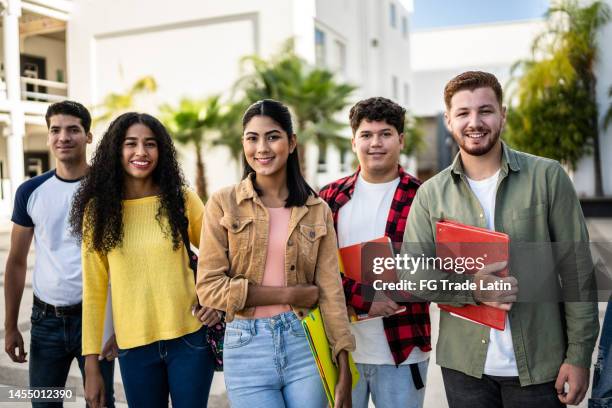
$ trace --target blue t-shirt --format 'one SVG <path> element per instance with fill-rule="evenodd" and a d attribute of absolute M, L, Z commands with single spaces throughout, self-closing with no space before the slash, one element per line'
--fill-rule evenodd
<path fill-rule="evenodd" d="M 34 228 L 34 236 L 36 256 L 32 280 L 34 294 L 43 301 L 56 306 L 74 305 L 81 302 L 82 296 L 82 277 L 80 245 L 74 236 L 70 233 L 68 220 L 74 194 L 79 187 L 81 179 L 73 180 L 64 180 L 56 175 L 55 170 L 52 170 L 25 182 L 17 189 L 12 218 L 13 222 L 24 227 Z"/>

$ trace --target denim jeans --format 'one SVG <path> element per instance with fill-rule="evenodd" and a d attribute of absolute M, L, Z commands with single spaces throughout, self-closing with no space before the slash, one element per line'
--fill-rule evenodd
<path fill-rule="evenodd" d="M 327 405 L 326 395 L 300 321 L 293 312 L 287 312 L 270 318 L 252 319 L 235 319 L 227 324 L 224 343 L 224 369 L 226 389 L 232 408 L 280 407 L 321 408 Z"/>
<path fill-rule="evenodd" d="M 518 377 L 504 377 L 484 375 L 479 379 L 455 370 L 442 367 L 442 374 L 449 408 L 553 408 L 566 407 L 558 399 L 555 382 L 525 386 L 521 386 Z"/>
<path fill-rule="evenodd" d="M 32 309 L 31 322 L 31 335 L 29 365 L 29 379 L 31 387 L 64 387 L 66 382 L 72 361 L 76 358 L 83 378 L 85 378 L 84 365 L 84 358 L 81 354 L 81 325 L 82 319 L 80 315 L 56 317 L 53 313 L 45 312 L 34 304 Z M 111 363 L 105 360 L 100 363 L 101 370 L 105 385 L 106 402 L 108 407 L 114 407 L 113 379 L 114 375 L 114 359 Z M 62 402 L 32 402 L 33 407 L 38 408 L 63 407 Z"/>
<path fill-rule="evenodd" d="M 214 371 L 213 356 L 205 337 L 206 333 L 206 326 L 202 326 L 198 331 L 174 339 L 158 341 L 147 345 L 126 349 L 119 349 L 119 364 L 127 401 L 130 407 L 168 408 L 168 397 L 170 396 L 173 408 L 181 408 L 206 407 Z"/>
<path fill-rule="evenodd" d="M 597 360 L 594 371 L 592 394 L 588 404 L 589 408 L 612 408 L 612 302 L 608 302 L 605 315 L 604 322 L 602 327 Z"/>
<path fill-rule="evenodd" d="M 380 408 L 392 408 L 396 407 L 413 408 L 421 408 L 423 404 L 425 392 L 425 386 L 418 390 L 416 390 L 409 365 L 401 365 L 397 367 L 393 365 L 364 364 L 356 363 L 360 376 L 359 381 L 352 392 L 352 402 L 354 408 L 367 408 L 370 395 L 371 394 L 374 405 Z M 427 376 L 427 372 L 429 359 L 418 363 L 418 368 L 424 384 Z"/>

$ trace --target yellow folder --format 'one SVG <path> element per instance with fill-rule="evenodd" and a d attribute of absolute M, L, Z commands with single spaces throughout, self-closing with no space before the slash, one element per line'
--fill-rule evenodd
<path fill-rule="evenodd" d="M 312 353 L 316 363 L 330 406 L 334 407 L 334 400 L 336 383 L 338 378 L 338 368 L 333 362 L 331 350 L 325 331 L 321 314 L 320 309 L 317 307 L 310 312 L 307 317 L 302 320 L 302 324 Z M 349 352 L 349 364 L 352 376 L 352 385 L 354 388 L 359 379 L 359 373 Z"/>

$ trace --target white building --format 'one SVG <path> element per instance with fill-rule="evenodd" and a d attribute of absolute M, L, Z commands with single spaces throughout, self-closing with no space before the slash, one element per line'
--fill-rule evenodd
<path fill-rule="evenodd" d="M 97 105 L 109 92 L 123 92 L 136 80 L 149 74 L 158 82 L 158 90 L 137 108 L 155 114 L 161 103 L 175 104 L 183 96 L 200 98 L 217 93 L 228 94 L 235 81 L 242 75 L 240 61 L 244 55 L 258 54 L 266 57 L 278 52 L 287 39 L 295 38 L 297 52 L 308 61 L 334 70 L 340 78 L 359 86 L 354 98 L 383 95 L 409 107 L 412 82 L 409 57 L 409 17 L 413 0 L 179 0 L 171 4 L 161 0 L 0 0 L 3 28 L 0 55 L 4 68 L 0 90 L 0 129 L 5 137 L 0 139 L 0 214 L 9 214 L 13 192 L 24 179 L 53 167 L 53 160 L 46 146 L 46 128 L 43 117 L 48 103 L 68 97 L 91 107 Z M 318 149 L 310 145 L 308 153 L 308 177 L 314 185 L 321 185 L 351 170 L 352 154 L 329 148 L 318 163 Z M 223 147 L 206 147 L 204 153 L 210 192 L 237 181 L 240 167 Z M 188 147 L 180 150 L 186 175 L 192 180 L 195 164 L 194 154 Z M 105 128 L 94 129 L 94 146 Z M 341 119 L 349 123 L 346 111 Z"/>
<path fill-rule="evenodd" d="M 146 7 L 141 0 L 123 0 L 93 1 L 77 0 L 68 25 L 68 66 L 71 97 L 89 104 L 97 103 L 109 92 L 120 92 L 140 77 L 151 74 L 158 82 L 158 91 L 145 108 L 153 114 L 160 103 L 175 103 L 182 95 L 197 98 L 216 93 L 228 93 L 234 83 L 241 75 L 240 60 L 245 55 L 258 54 L 264 57 L 277 53 L 288 38 L 295 38 L 297 52 L 309 62 L 328 67 L 338 73 L 339 77 L 360 86 L 354 97 L 385 95 L 407 104 L 410 86 L 408 19 L 410 2 L 369 0 L 179 0 L 169 5 L 166 1 L 156 0 L 146 2 Z M 240 167 L 223 147 L 206 147 L 204 155 L 210 192 L 237 181 Z M 311 145 L 308 152 L 308 177 L 314 185 L 319 185 L 347 172 L 351 160 L 330 147 L 319 164 L 317 148 Z M 181 149 L 185 171 L 188 177 L 195 173 L 193 155 L 190 149 Z M 342 117 L 348 124 L 348 116 Z"/>
<path fill-rule="evenodd" d="M 416 31 L 411 33 L 411 59 L 414 83 L 412 100 L 415 114 L 424 119 L 427 137 L 427 149 L 418 156 L 419 174 L 425 178 L 434 174 L 449 163 L 452 153 L 441 117 L 444 111 L 443 90 L 445 83 L 459 73 L 469 70 L 484 70 L 496 75 L 505 88 L 510 78 L 510 68 L 516 61 L 531 57 L 531 47 L 534 37 L 546 27 L 543 20 L 523 21 L 472 25 Z M 597 88 L 601 116 L 610 104 L 607 95 L 607 90 L 612 83 L 612 48 L 604 46 L 612 41 L 612 23 L 606 26 L 600 33 L 600 59 L 597 69 L 598 82 Z M 605 132 L 600 132 L 604 194 L 612 195 L 612 127 Z M 582 159 L 573 175 L 576 188 L 580 195 L 592 195 L 594 191 L 594 176 L 592 156 Z M 605 1 L 612 7 L 612 0 Z"/>
<path fill-rule="evenodd" d="M 48 102 L 65 99 L 67 94 L 66 26 L 72 6 L 71 1 L 61 0 L 2 0 L 0 4 L 2 27 L 0 46 L 0 134 L 4 137 L 0 137 L 0 214 L 8 214 L 12 204 L 12 196 L 18 186 L 27 176 L 39 174 L 48 168 L 51 161 L 46 143 L 46 127 L 44 117 Z"/>

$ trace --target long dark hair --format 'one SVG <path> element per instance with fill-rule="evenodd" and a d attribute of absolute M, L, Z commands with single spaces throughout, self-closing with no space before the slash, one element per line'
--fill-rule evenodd
<path fill-rule="evenodd" d="M 305 205 L 309 196 L 317 196 L 316 192 L 311 188 L 304 178 L 301 172 L 297 145 L 291 154 L 289 154 L 287 162 L 287 185 L 289 192 L 285 205 L 286 208 Z M 251 119 L 256 116 L 267 116 L 276 122 L 287 134 L 290 139 L 293 134 L 293 128 L 291 115 L 288 108 L 280 102 L 272 99 L 264 99 L 254 103 L 245 111 L 242 122 L 243 128 L 243 132 Z M 253 168 L 249 165 L 243 152 L 243 163 L 244 169 L 242 178 L 245 179 L 255 172 Z M 256 190 L 261 196 L 262 192 L 256 186 Z"/>
<path fill-rule="evenodd" d="M 123 210 L 122 201 L 125 197 L 124 170 L 121 161 L 123 144 L 128 130 L 132 125 L 141 124 L 149 128 L 154 135 L 158 146 L 159 156 L 157 164 L 152 174 L 154 182 L 160 189 L 160 206 L 156 215 L 156 219 L 161 228 L 163 216 L 169 221 L 170 231 L 164 231 L 165 234 L 170 233 L 174 250 L 178 249 L 182 241 L 181 232 L 187 229 L 187 220 L 184 214 L 185 210 L 184 190 L 186 185 L 182 172 L 177 161 L 175 149 L 171 138 L 163 125 L 153 116 L 143 113 L 130 112 L 121 115 L 113 121 L 100 142 L 93 157 L 90 170 L 75 195 L 70 215 L 70 225 L 72 233 L 81 241 L 84 235 L 90 239 L 90 249 L 103 253 L 107 253 L 114 248 L 121 245 L 123 238 Z"/>

